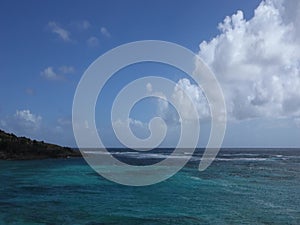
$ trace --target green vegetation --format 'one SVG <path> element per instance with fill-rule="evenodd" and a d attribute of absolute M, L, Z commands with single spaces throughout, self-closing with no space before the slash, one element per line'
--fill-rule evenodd
<path fill-rule="evenodd" d="M 35 159 L 56 158 L 77 157 L 81 156 L 79 152 L 72 150 L 71 148 L 58 146 L 53 144 L 45 143 L 42 141 L 31 140 L 31 139 L 24 137 L 18 137 L 13 134 L 9 134 L 1 130 L 0 131 L 0 160 L 20 160 Z"/>

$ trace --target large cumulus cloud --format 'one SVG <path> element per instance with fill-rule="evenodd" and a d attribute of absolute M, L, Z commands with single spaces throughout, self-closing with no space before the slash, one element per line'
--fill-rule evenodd
<path fill-rule="evenodd" d="M 242 11 L 238 11 L 234 15 L 226 17 L 223 22 L 219 24 L 220 34 L 208 42 L 204 41 L 200 44 L 199 56 L 209 65 L 219 80 L 225 94 L 228 112 L 230 118 L 239 120 L 256 117 L 269 117 L 276 118 L 289 117 L 298 118 L 300 115 L 300 7 L 300 1 L 294 0 L 285 1 L 275 0 L 262 1 L 256 10 L 253 17 L 248 21 L 245 19 Z"/>

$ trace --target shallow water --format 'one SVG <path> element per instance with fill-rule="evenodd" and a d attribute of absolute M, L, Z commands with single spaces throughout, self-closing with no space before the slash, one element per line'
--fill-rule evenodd
<path fill-rule="evenodd" d="M 209 168 L 202 173 L 197 170 L 199 156 L 195 155 L 187 166 L 174 176 L 163 182 L 151 186 L 141 187 L 122 186 L 106 180 L 92 170 L 83 159 L 66 159 L 27 161 L 0 161 L 0 224 L 124 224 L 300 224 L 300 150 L 225 150 L 220 152 L 217 158 Z M 160 152 L 148 156 L 122 152 L 125 161 L 161 159 L 164 154 Z"/>

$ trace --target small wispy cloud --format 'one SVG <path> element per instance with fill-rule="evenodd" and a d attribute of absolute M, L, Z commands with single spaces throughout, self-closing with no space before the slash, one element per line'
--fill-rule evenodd
<path fill-rule="evenodd" d="M 148 83 L 147 82 L 146 87 L 147 92 L 151 93 L 153 89 L 152 86 L 152 84 L 150 83 Z"/>
<path fill-rule="evenodd" d="M 90 47 L 95 47 L 99 46 L 99 39 L 96 37 L 93 36 L 91 37 L 87 40 L 87 45 Z"/>
<path fill-rule="evenodd" d="M 71 126 L 72 124 L 72 119 L 68 118 L 61 118 L 61 117 L 57 119 L 57 124 L 61 126 Z"/>
<path fill-rule="evenodd" d="M 70 34 L 70 32 L 58 25 L 56 22 L 50 21 L 48 24 L 49 29 L 50 27 L 51 32 L 52 32 L 58 35 L 63 41 L 67 42 L 71 41 Z"/>
<path fill-rule="evenodd" d="M 54 67 L 48 67 L 46 68 L 41 72 L 41 76 L 48 80 L 60 80 L 63 78 L 55 72 L 53 68 Z"/>
<path fill-rule="evenodd" d="M 71 74 L 75 72 L 75 71 L 74 67 L 70 66 L 63 66 L 59 67 L 56 71 L 52 66 L 50 66 L 41 71 L 41 76 L 48 80 L 55 81 L 60 80 L 64 80 L 65 78 L 65 76 L 63 75 L 70 74 Z"/>
<path fill-rule="evenodd" d="M 18 120 L 27 125 L 29 124 L 37 128 L 38 128 L 42 119 L 42 117 L 37 115 L 32 114 L 29 109 L 25 110 L 17 110 L 15 116 Z"/>
<path fill-rule="evenodd" d="M 102 35 L 108 38 L 112 36 L 111 35 L 107 28 L 105 27 L 101 27 L 100 31 Z"/>
<path fill-rule="evenodd" d="M 63 74 L 71 74 L 75 72 L 75 70 L 73 66 L 61 66 L 60 68 L 59 66 L 59 71 Z"/>
<path fill-rule="evenodd" d="M 28 109 L 21 109 L 23 110 L 18 110 L 13 114 L 6 117 L 0 120 L 0 128 L 8 132 L 11 132 L 16 134 L 17 135 L 22 136 L 26 136 L 34 138 L 34 139 L 41 133 L 43 125 L 43 120 L 42 116 L 35 114 Z"/>
<path fill-rule="evenodd" d="M 82 20 L 78 21 L 75 21 L 70 24 L 74 26 L 73 27 L 80 31 L 83 31 L 89 29 L 91 26 L 90 22 L 87 20 Z"/>

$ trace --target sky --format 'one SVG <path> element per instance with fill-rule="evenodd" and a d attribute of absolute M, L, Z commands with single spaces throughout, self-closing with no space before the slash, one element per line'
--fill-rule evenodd
<path fill-rule="evenodd" d="M 228 121 L 223 147 L 300 147 L 300 3 L 296 0 L 241 1 L 237 0 L 223 1 L 170 1 L 132 1 L 65 1 L 5 1 L 0 2 L 0 129 L 23 136 L 67 146 L 76 147 L 72 126 L 72 106 L 75 90 L 83 74 L 92 62 L 107 51 L 125 43 L 142 40 L 162 40 L 176 43 L 189 49 L 199 56 L 213 71 L 223 90 L 226 103 Z M 123 86 L 136 79 L 146 75 L 156 75 L 170 79 L 176 83 L 171 94 L 188 113 L 188 107 L 184 98 L 180 98 L 177 86 L 186 91 L 195 103 L 201 124 L 201 130 L 199 146 L 205 146 L 209 137 L 210 125 L 209 107 L 202 91 L 187 75 L 177 69 L 155 63 L 144 63 L 130 66 L 116 73 L 105 87 L 102 94 L 98 98 L 96 109 L 96 122 L 99 136 L 108 147 L 117 147 L 121 145 L 114 134 L 111 123 L 121 127 L 125 121 L 111 121 L 110 114 L 112 104 L 114 99 Z M 129 121 L 132 130 L 138 137 L 145 138 L 149 135 L 147 124 L 153 116 L 162 116 L 168 125 L 168 134 L 161 146 L 175 146 L 178 139 L 178 116 L 171 106 L 159 100 L 150 98 L 142 101 L 133 108 Z M 145 89 L 152 89 L 150 84 Z"/>

